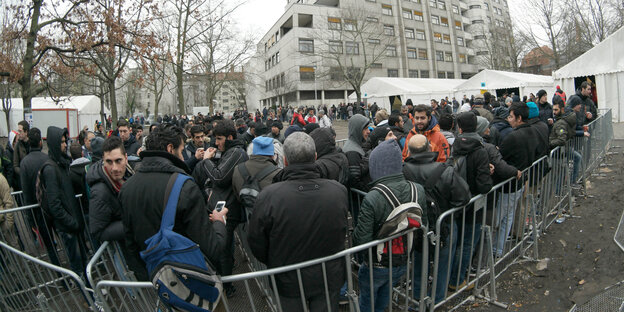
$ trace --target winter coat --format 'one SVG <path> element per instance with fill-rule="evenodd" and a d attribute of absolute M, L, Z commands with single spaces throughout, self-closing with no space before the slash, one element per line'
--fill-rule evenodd
<path fill-rule="evenodd" d="M 129 139 L 128 140 L 123 142 L 125 151 L 128 156 L 133 155 L 137 155 L 137 152 L 141 145 L 136 139 L 134 135 L 130 135 Z"/>
<path fill-rule="evenodd" d="M 243 150 L 243 146 L 238 140 L 226 140 L 226 149 L 218 160 L 210 159 L 203 160 L 197 164 L 193 172 L 193 176 L 198 184 L 206 190 L 208 190 L 208 209 L 212 210 L 218 201 L 226 201 L 226 206 L 229 211 L 227 216 L 228 220 L 239 221 L 244 221 L 244 216 L 242 213 L 241 205 L 232 189 L 232 177 L 237 165 L 248 160 L 248 154 Z"/>
<path fill-rule="evenodd" d="M 13 166 L 13 172 L 15 176 L 15 183 L 18 183 L 21 176 L 20 167 L 21 162 L 29 152 L 30 148 L 27 142 L 22 141 L 18 139 L 15 144 L 13 148 L 14 152 L 13 153 L 13 160 L 12 158 Z"/>
<path fill-rule="evenodd" d="M 476 107 L 472 109 L 473 113 L 474 111 L 478 112 L 478 115 L 487 119 L 489 121 L 487 122 L 492 122 L 494 118 L 494 116 L 491 111 L 488 110 L 482 107 Z"/>
<path fill-rule="evenodd" d="M 182 160 L 167 152 L 147 150 L 141 153 L 142 164 L 136 173 L 124 183 L 119 194 L 122 210 L 122 220 L 125 233 L 126 248 L 137 263 L 143 263 L 138 253 L 146 248 L 145 240 L 157 233 L 160 228 L 161 221 L 167 198 L 165 198 L 166 191 L 171 175 L 176 173 L 190 175 L 188 169 Z M 224 223 L 217 221 L 213 222 L 209 221 L 209 214 L 205 204 L 205 198 L 201 190 L 195 182 L 188 180 L 182 187 L 176 210 L 175 224 L 173 230 L 197 243 L 205 256 L 214 264 L 219 264 L 225 244 L 226 229 Z M 145 279 L 147 276 L 145 267 L 131 267 L 134 271 L 142 274 Z"/>
<path fill-rule="evenodd" d="M 465 164 L 466 168 L 466 181 L 469 186 L 471 194 L 475 196 L 479 194 L 485 194 L 491 190 L 493 183 L 490 173 L 489 165 L 490 163 L 488 154 L 484 146 L 482 139 L 478 134 L 473 132 L 460 134 L 453 144 L 453 157 L 465 156 L 466 160 Z"/>
<path fill-rule="evenodd" d="M 552 150 L 558 146 L 565 146 L 567 142 L 575 137 L 576 121 L 577 123 L 576 115 L 571 112 L 556 118 L 557 119 L 553 126 L 552 130 L 549 137 L 549 145 Z"/>
<path fill-rule="evenodd" d="M 25 202 L 24 204 L 28 205 L 37 204 L 35 185 L 37 175 L 42 166 L 49 158 L 47 154 L 41 152 L 41 148 L 32 148 L 30 153 L 23 159 L 20 165 L 21 174 L 23 178 L 21 181 L 21 185 Z"/>
<path fill-rule="evenodd" d="M 346 155 L 338 148 L 336 148 L 335 139 L 332 130 L 324 128 L 314 129 L 310 134 L 315 143 L 317 158 L 315 164 L 322 178 L 334 180 L 344 185 L 348 180 L 348 168 L 349 164 Z"/>
<path fill-rule="evenodd" d="M 269 134 L 263 136 L 273 138 L 274 154 L 275 155 L 277 160 L 276 159 L 277 166 L 281 169 L 283 169 L 285 165 L 284 162 L 284 157 L 283 144 L 278 140 L 274 138 Z M 253 155 L 253 143 L 252 142 L 247 148 L 246 152 L 249 158 Z"/>
<path fill-rule="evenodd" d="M 330 128 L 332 125 L 330 120 L 328 116 L 327 118 L 327 115 L 323 115 L 323 116 L 319 118 L 319 127 L 322 128 Z"/>
<path fill-rule="evenodd" d="M 491 164 L 495 166 L 494 173 L 492 176 L 493 183 L 497 184 L 506 180 L 512 177 L 516 176 L 518 170 L 514 167 L 508 164 L 503 158 L 500 152 L 496 146 L 490 143 L 484 142 L 484 147 L 487 152 L 490 165 Z"/>
<path fill-rule="evenodd" d="M 413 135 L 421 134 L 426 137 L 429 142 L 430 146 L 430 150 L 433 152 L 438 152 L 437 162 L 445 162 L 450 154 L 450 147 L 444 135 L 440 132 L 440 128 L 437 120 L 435 116 L 431 116 L 431 118 L 428 127 L 421 133 L 417 131 L 416 127 L 410 130 L 409 134 L 407 135 L 406 142 L 410 142 L 409 141 Z M 405 144 L 402 155 L 403 155 L 403 159 L 407 158 L 409 154 L 408 144 Z"/>
<path fill-rule="evenodd" d="M 554 119 L 553 110 L 552 105 L 547 102 L 543 104 L 537 104 L 539 109 L 539 119 L 545 123 L 548 127 L 550 132 L 553 126 L 548 123 L 548 119 Z"/>
<path fill-rule="evenodd" d="M 361 132 L 369 125 L 369 119 L 361 115 L 355 115 L 349 119 L 348 128 L 348 138 L 342 150 L 346 157 L 349 165 L 349 185 L 356 188 L 364 191 L 368 190 L 370 179 L 368 164 L 368 158 L 362 147 L 364 143 L 364 139 Z"/>
<path fill-rule="evenodd" d="M 358 216 L 357 223 L 352 236 L 354 245 L 361 245 L 379 239 L 378 233 L 382 225 L 394 208 L 380 191 L 370 190 L 364 198 L 361 204 Z M 386 186 L 391 190 L 401 203 L 406 203 L 411 202 L 411 185 L 404 177 L 402 173 L 379 178 L 371 184 L 373 185 L 382 184 Z M 417 202 L 423 210 L 427 208 L 427 204 L 425 190 L 420 184 L 416 185 L 418 196 Z M 393 255 L 392 260 L 392 265 L 395 266 L 405 265 L 407 259 L 405 255 Z M 388 263 L 382 260 L 383 265 L 388 266 Z M 373 260 L 376 264 L 375 254 L 373 254 Z"/>
<path fill-rule="evenodd" d="M 532 165 L 535 160 L 535 151 L 537 150 L 538 140 L 535 130 L 527 122 L 515 128 L 503 141 L 499 149 L 504 160 L 510 165 L 522 171 Z M 514 193 L 516 189 L 516 183 L 514 182 L 508 186 Z M 505 191 L 509 190 L 507 187 Z"/>
<path fill-rule="evenodd" d="M 258 155 L 252 155 L 246 162 L 239 164 L 233 173 L 232 180 L 232 185 L 233 191 L 237 199 L 240 201 L 239 194 L 245 181 L 238 167 L 245 166 L 250 176 L 252 177 L 263 170 L 267 167 L 271 166 L 275 168 L 275 170 L 264 178 L 258 182 L 259 186 L 261 190 L 272 184 L 273 177 L 281 171 L 281 169 L 277 167 L 277 163 L 270 156 Z"/>
<path fill-rule="evenodd" d="M 591 97 L 582 95 L 580 88 L 576 90 L 576 94 L 573 95 L 568 99 L 565 110 L 567 112 L 572 112 L 574 107 L 577 103 L 581 103 L 581 108 L 579 112 L 575 112 L 577 119 L 577 126 L 581 126 L 587 124 L 597 118 L 597 112 L 596 107 Z M 587 111 L 592 114 L 592 118 L 588 119 L 586 116 Z"/>
<path fill-rule="evenodd" d="M 282 145 L 283 144 L 285 140 L 283 132 L 279 131 L 281 132 L 277 135 L 274 135 L 271 131 L 268 136 L 274 139 L 279 141 Z"/>
<path fill-rule="evenodd" d="M 391 126 L 390 128 L 396 137 L 400 147 L 403 149 L 405 145 L 407 134 L 404 130 L 403 128 L 396 126 Z"/>
<path fill-rule="evenodd" d="M 3 241 L 14 247 L 17 247 L 17 238 L 14 226 L 14 215 L 11 213 L 2 213 L 0 216 L 0 235 Z M 11 194 L 11 189 L 8 182 L 4 176 L 0 175 L 0 211 L 10 209 L 14 207 L 13 200 Z"/>
<path fill-rule="evenodd" d="M 13 158 L 9 159 L 7 154 L 1 146 L 0 147 L 0 173 L 3 175 L 10 185 L 10 182 L 13 181 L 13 168 L 12 159 Z"/>
<path fill-rule="evenodd" d="M 67 233 L 78 233 L 84 228 L 82 213 L 78 201 L 75 196 L 69 173 L 70 159 L 66 154 L 61 151 L 61 140 L 63 136 L 69 137 L 67 129 L 61 129 L 57 127 L 50 126 L 47 131 L 48 156 L 51 161 L 42 171 L 42 178 L 46 191 L 45 202 L 41 204 L 46 206 L 53 220 L 54 225 L 59 231 Z"/>
<path fill-rule="evenodd" d="M 242 134 L 239 134 L 237 137 L 237 141 L 239 141 L 242 147 L 242 148 L 246 150 L 255 137 L 251 134 L 249 129 Z"/>
<path fill-rule="evenodd" d="M 119 193 L 112 184 L 111 180 L 106 176 L 102 162 L 95 162 L 89 169 L 87 173 L 87 182 L 90 188 L 90 193 L 89 204 L 90 210 L 89 217 L 90 231 L 93 236 L 100 241 L 123 240 L 125 236 L 122 220 L 122 209 L 119 197 Z M 127 169 L 124 179 L 131 178 L 131 171 Z"/>
<path fill-rule="evenodd" d="M 535 160 L 536 160 L 544 156 L 548 155 L 549 150 L 549 130 L 547 124 L 543 122 L 538 118 L 534 118 L 529 120 L 528 119 L 528 123 L 535 131 L 536 136 L 537 140 L 536 144 L 537 143 L 535 151 Z"/>
<path fill-rule="evenodd" d="M 471 198 L 469 187 L 465 180 L 462 178 L 452 166 L 447 166 L 434 185 L 432 189 L 425 189 L 432 199 L 434 199 L 441 212 L 457 207 L 461 207 L 469 202 Z M 445 164 L 436 162 L 437 154 L 433 152 L 424 152 L 419 154 L 411 155 L 405 159 L 403 166 L 403 172 L 406 179 L 418 183 L 424 187 L 428 180 L 438 166 L 446 166 Z M 430 224 L 428 228 L 432 229 L 435 225 Z"/>
<path fill-rule="evenodd" d="M 499 141 L 497 142 L 490 142 L 493 144 L 500 147 L 500 145 L 505 139 L 507 135 L 513 131 L 513 129 L 507 121 L 501 118 L 497 117 L 496 116 L 490 126 L 490 128 L 494 128 L 498 131 L 499 137 Z"/>
<path fill-rule="evenodd" d="M 259 195 L 249 222 L 248 242 L 253 255 L 270 268 L 274 268 L 331 255 L 344 250 L 347 230 L 348 200 L 347 189 L 335 181 L 320 178 L 313 162 L 304 164 L 291 164 L 284 169 L 284 182 L 275 183 L 265 188 Z M 321 265 L 301 269 L 301 276 L 306 296 L 321 295 L 324 291 Z M 344 259 L 327 262 L 326 267 L 329 292 L 337 291 L 344 284 L 345 272 Z M 297 272 L 292 271 L 275 277 L 279 294 L 287 297 L 299 297 Z"/>
<path fill-rule="evenodd" d="M 196 159 L 195 156 L 195 152 L 197 151 L 198 147 L 196 147 L 192 141 L 187 144 L 186 145 L 182 153 L 184 158 L 185 163 L 192 172 L 193 170 L 196 165 L 200 160 Z M 205 151 L 208 149 L 209 145 L 210 144 L 204 143 L 204 145 L 200 147 L 202 147 Z"/>
<path fill-rule="evenodd" d="M 74 192 L 76 195 L 80 194 L 82 195 L 79 200 L 81 207 L 83 213 L 88 214 L 89 210 L 89 201 L 87 192 L 86 175 L 87 166 L 88 166 L 92 163 L 88 158 L 82 157 L 75 160 L 70 164 L 70 168 L 69 173 Z"/>

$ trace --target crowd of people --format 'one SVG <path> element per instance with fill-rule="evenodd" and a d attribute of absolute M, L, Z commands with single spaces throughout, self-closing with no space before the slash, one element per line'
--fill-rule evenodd
<path fill-rule="evenodd" d="M 396 206 L 378 190 L 382 188 L 393 193 L 399 203 L 416 201 L 423 211 L 423 223 L 432 225 L 440 214 L 449 209 L 466 205 L 473 196 L 487 193 L 499 182 L 515 177 L 517 185 L 504 190 L 495 206 L 498 217 L 493 252 L 499 257 L 519 213 L 518 202 L 524 192 L 523 171 L 555 147 L 564 145 L 575 136 L 590 136 L 585 125 L 597 117 L 596 107 L 590 97 L 591 85 L 584 81 L 569 99 L 559 88 L 550 104 L 545 89 L 523 102 L 515 94 L 497 99 L 488 92 L 459 102 L 454 99 L 432 100 L 430 105 L 414 105 L 411 100 L 389 112 L 375 105 L 344 105 L 315 108 L 280 108 L 253 113 L 238 110 L 231 119 L 220 116 L 186 116 L 151 124 L 145 137 L 141 124 L 120 119 L 113 131 L 106 132 L 98 122 L 94 133 L 84 129 L 77 140 L 71 140 L 67 129 L 51 126 L 46 130 L 47 154 L 42 151 L 42 132 L 22 120 L 3 152 L 0 181 L 2 208 L 10 207 L 10 188 L 23 191 L 23 205 L 40 203 L 45 213 L 34 214 L 33 227 L 45 225 L 56 230 L 66 246 L 71 269 L 84 276 L 88 246 L 94 248 L 102 241 L 120 241 L 129 266 L 139 280 L 150 280 L 140 253 L 146 248 L 146 240 L 159 230 L 170 177 L 176 173 L 191 176 L 184 184 L 177 206 L 174 231 L 193 240 L 221 275 L 231 275 L 234 267 L 234 232 L 245 223 L 250 252 L 270 269 L 334 254 L 344 249 L 348 228 L 350 187 L 367 193 L 354 217 L 353 244 L 358 245 L 379 239 L 380 226 Z M 389 303 L 388 285 L 390 272 L 396 282 L 406 271 L 406 249 L 393 247 L 394 257 L 390 268 L 387 256 L 363 261 L 359 271 L 360 307 L 362 311 L 383 311 Z M 442 300 L 447 288 L 455 289 L 464 283 L 474 248 L 472 230 L 478 236 L 480 228 L 464 229 L 464 243 L 458 242 L 458 221 L 450 220 L 443 225 L 441 260 L 453 262 L 448 273 L 445 265 L 437 274 L 444 282 L 449 275 L 450 284 L 438 283 L 435 302 Z M 300 271 L 306 301 L 312 311 L 326 311 L 327 304 L 320 265 Z M 302 301 L 296 271 L 275 277 L 284 311 L 300 311 Z M 345 269 L 342 261 L 327 263 L 327 284 L 332 310 L 345 298 Z M 343 147 L 337 147 L 332 119 L 348 119 L 348 137 Z M 52 236 L 41 235 L 53 263 L 59 265 Z M 414 279 L 420 281 L 420 258 L 415 256 Z M 223 290 L 228 297 L 237 296 L 234 286 L 226 283 Z M 1 221 L 3 232 L 11 229 L 8 218 Z M 225 209 L 214 210 L 219 201 L 225 201 Z M 257 189 L 256 195 L 247 191 L 251 186 Z M 375 307 L 370 306 L 370 297 L 375 297 Z M 574 159 L 577 168 L 581 160 L 580 155 Z M 372 268 L 374 279 L 367 278 Z M 455 250 L 462 243 L 464 251 Z M 575 167 L 573 179 L 579 176 Z"/>

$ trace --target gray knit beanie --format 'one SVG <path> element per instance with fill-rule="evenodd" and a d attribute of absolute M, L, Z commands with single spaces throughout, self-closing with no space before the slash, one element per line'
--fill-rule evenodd
<path fill-rule="evenodd" d="M 402 155 L 401 150 L 396 140 L 388 140 L 379 144 L 371 153 L 369 159 L 369 172 L 372 180 L 375 181 L 383 177 L 402 173 Z"/>

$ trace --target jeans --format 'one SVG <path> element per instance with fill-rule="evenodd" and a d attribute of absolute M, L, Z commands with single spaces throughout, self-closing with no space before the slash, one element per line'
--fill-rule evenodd
<path fill-rule="evenodd" d="M 235 246 L 234 237 L 234 233 L 239 223 L 233 220 L 228 220 L 226 227 L 226 243 L 221 260 L 221 270 L 220 274 L 224 276 L 231 275 L 233 270 L 234 262 L 234 250 Z M 224 289 L 232 287 L 232 283 L 224 283 Z"/>
<path fill-rule="evenodd" d="M 373 283 L 372 287 L 374 302 L 374 312 L 383 312 L 388 305 L 390 298 L 390 268 L 373 268 Z M 363 263 L 360 268 L 358 274 L 360 294 L 359 301 L 361 312 L 366 312 L 371 311 L 371 291 L 369 267 L 366 263 Z M 406 271 L 406 265 L 392 267 L 392 286 L 395 286 Z"/>
<path fill-rule="evenodd" d="M 317 311 L 321 312 L 330 311 L 338 311 L 339 307 L 338 301 L 339 297 L 339 292 L 330 290 L 329 293 L 330 309 L 328 309 L 326 296 L 325 292 L 320 293 L 322 294 L 311 296 L 306 296 L 305 301 L 309 311 Z M 287 312 L 304 311 L 301 297 L 285 297 L 280 295 L 279 299 L 283 311 Z"/>
<path fill-rule="evenodd" d="M 439 259 L 439 266 L 437 274 L 438 278 L 436 287 L 435 302 L 437 303 L 443 300 L 446 294 L 447 280 L 449 273 L 448 264 L 454 258 L 457 245 L 457 225 L 454 219 L 449 222 L 442 223 L 443 231 L 447 233 L 442 239 L 442 245 L 440 246 Z M 413 286 L 414 290 L 414 296 L 416 300 L 420 299 L 422 271 L 422 251 L 416 248 L 414 256 Z M 430 256 L 434 256 L 434 250 L 430 250 Z"/>
<path fill-rule="evenodd" d="M 573 168 L 571 180 L 571 183 L 575 184 L 577 181 L 582 162 L 582 158 L 581 154 L 577 151 L 573 150 Z"/>
<path fill-rule="evenodd" d="M 63 241 L 65 247 L 71 270 L 80 276 L 84 276 L 85 272 L 86 264 L 87 260 L 86 253 L 86 249 L 84 245 L 84 240 L 80 235 L 69 233 L 61 232 L 57 232 Z"/>
<path fill-rule="evenodd" d="M 518 204 L 522 197 L 523 191 L 523 187 L 515 192 L 507 193 L 500 193 L 496 208 L 496 214 L 495 227 L 499 227 L 495 236 L 494 241 L 496 244 L 493 251 L 496 256 L 499 257 L 503 255 L 505 241 L 511 230 L 514 220 L 515 212 Z"/>
<path fill-rule="evenodd" d="M 451 270 L 451 275 L 449 284 L 457 287 L 463 283 L 466 277 L 468 267 L 471 262 L 472 256 L 476 250 L 480 239 L 482 224 L 482 220 L 479 216 L 482 212 L 478 213 L 473 217 L 473 209 L 466 211 L 466 217 L 464 220 L 465 224 L 462 225 L 463 237 L 462 244 L 457 244 L 458 247 L 462 246 L 462 249 L 455 253 Z M 461 234 L 458 234 L 458 239 L 461 239 Z M 474 222 L 474 227 L 473 224 L 473 219 L 475 219 Z"/>

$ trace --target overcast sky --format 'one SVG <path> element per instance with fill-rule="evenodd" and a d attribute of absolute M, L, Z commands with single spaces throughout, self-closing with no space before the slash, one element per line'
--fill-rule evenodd
<path fill-rule="evenodd" d="M 284 12 L 286 6 L 287 0 L 247 0 L 235 13 L 235 19 L 242 31 L 252 33 L 258 41 L 270 28 Z M 517 21 L 528 20 L 518 14 L 523 14 L 521 6 L 521 0 L 508 0 L 511 16 Z"/>

